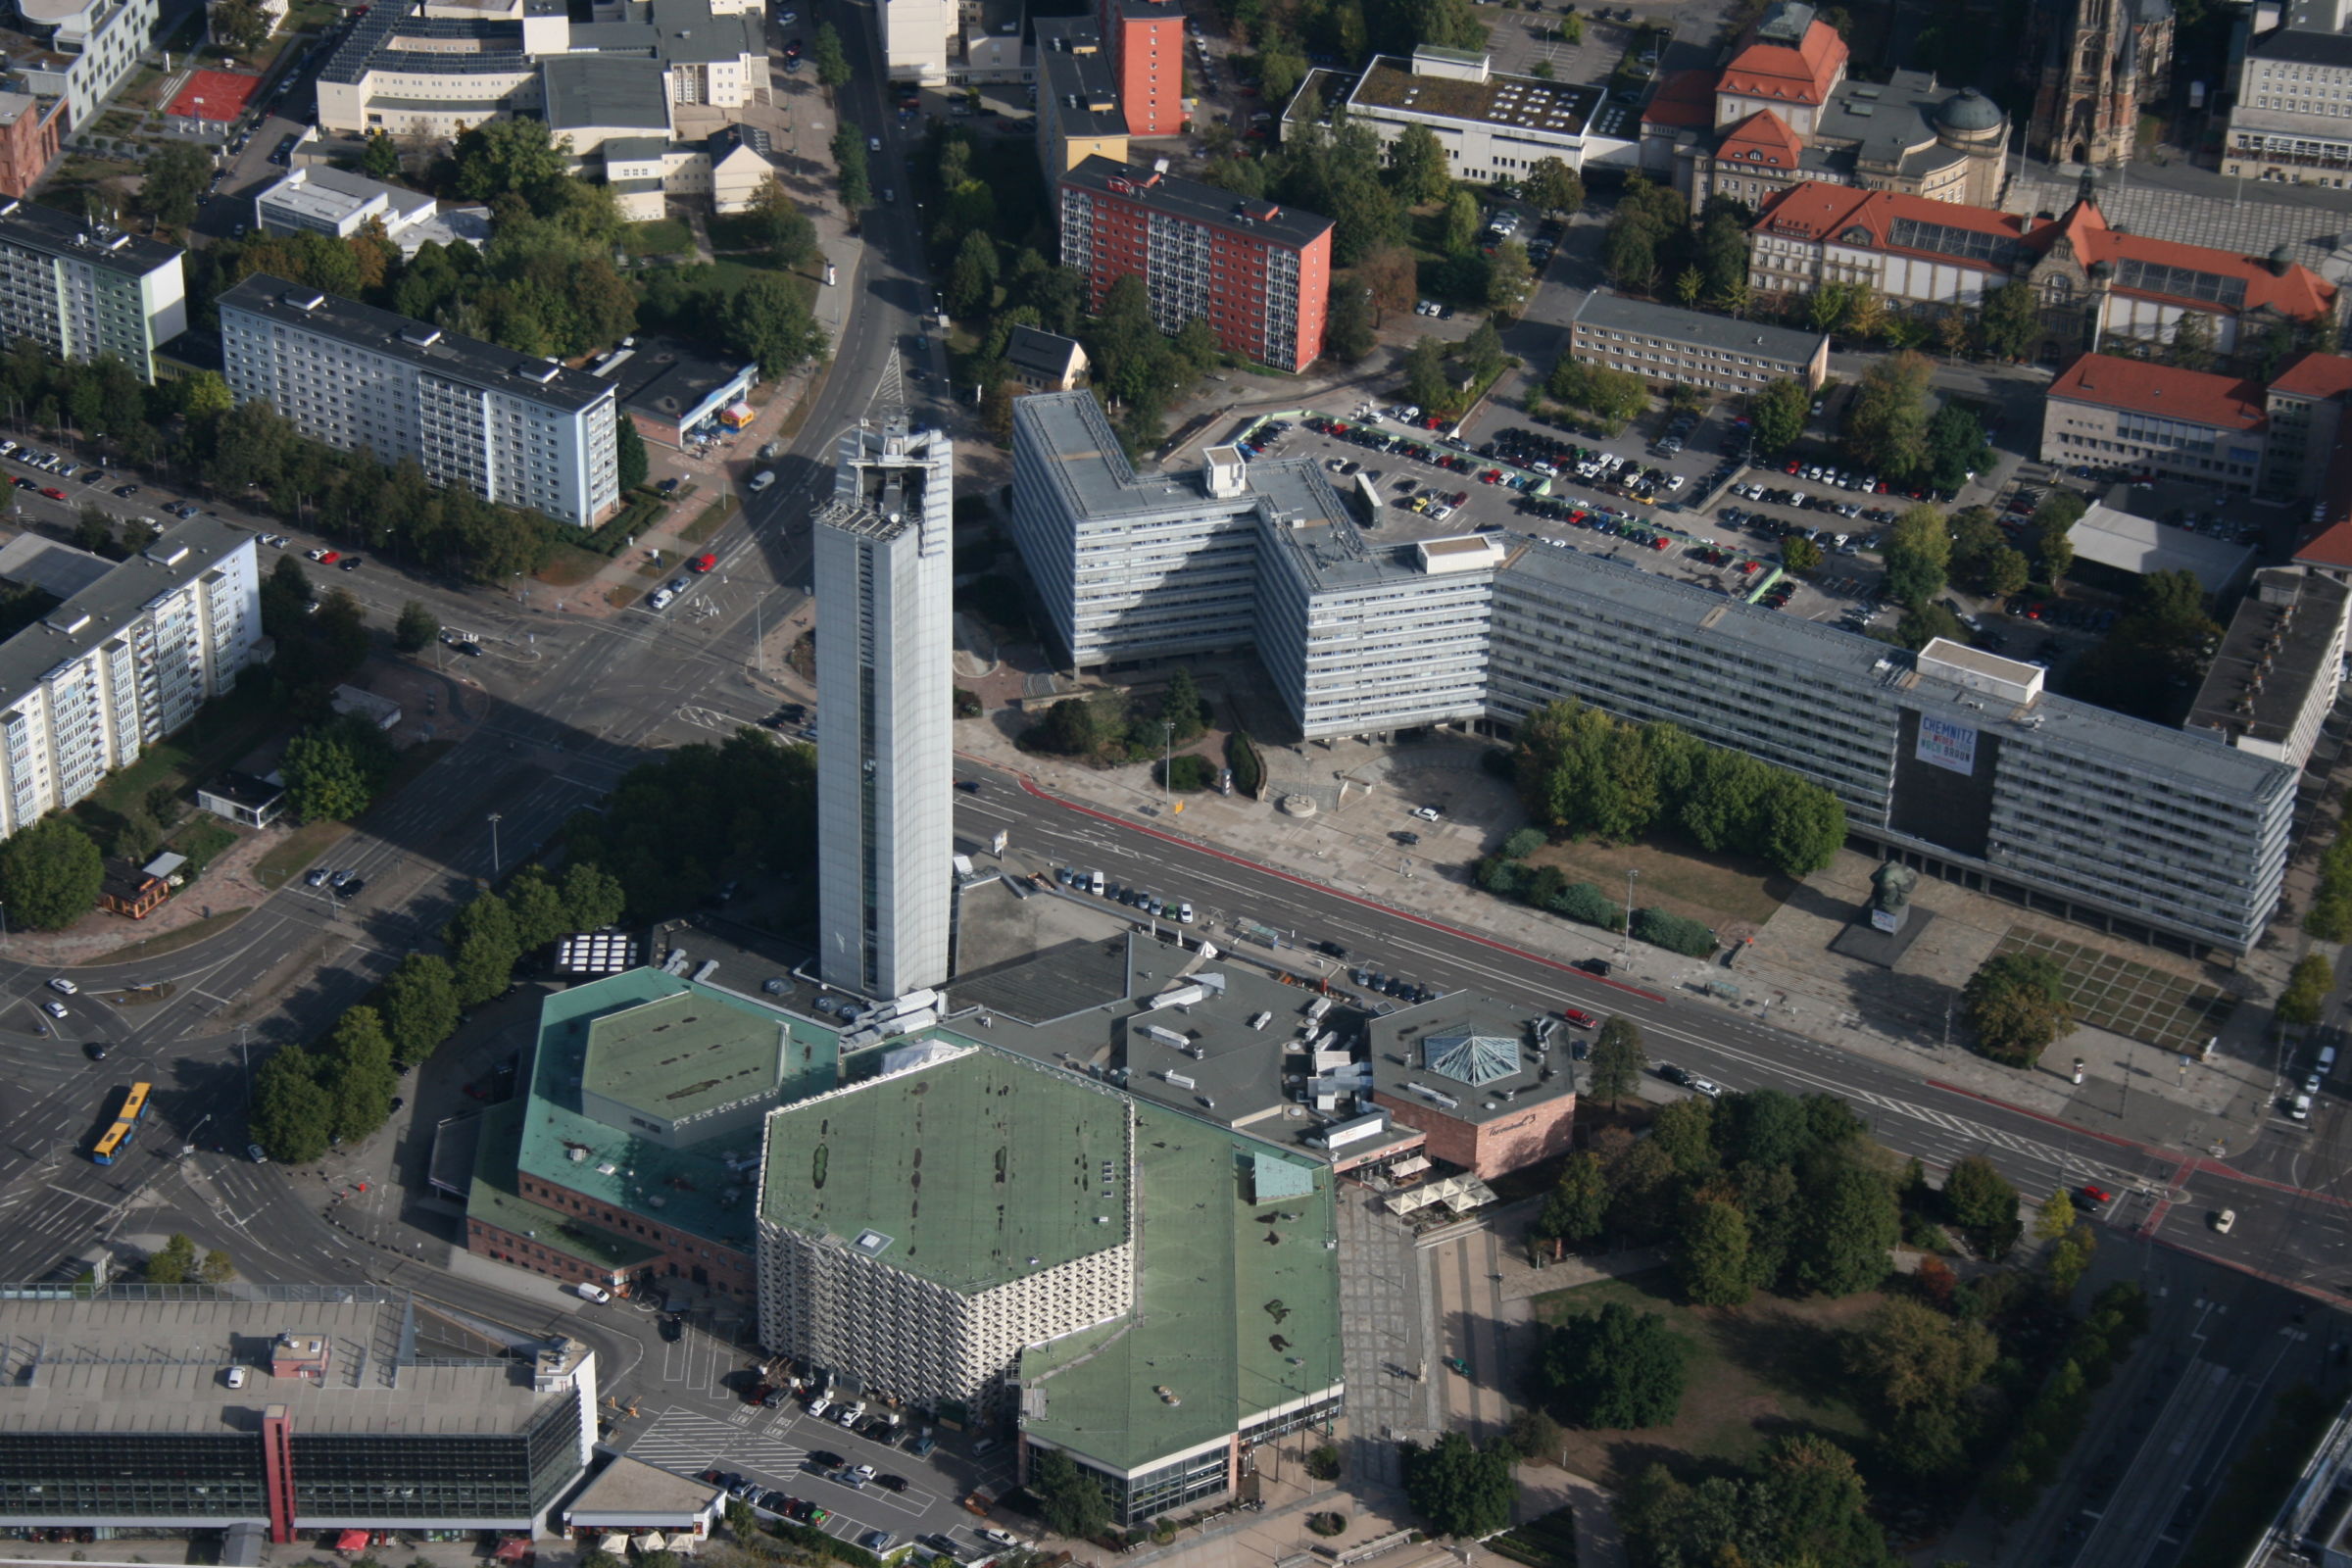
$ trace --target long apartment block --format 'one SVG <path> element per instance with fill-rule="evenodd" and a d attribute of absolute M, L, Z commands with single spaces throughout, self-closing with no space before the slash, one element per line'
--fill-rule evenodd
<path fill-rule="evenodd" d="M 2279 896 L 2298 770 L 2200 732 L 2168 728 L 2046 693 L 2037 667 L 1945 643 L 1914 656 L 1874 640 L 1786 616 L 1604 557 L 1495 532 L 1388 544 L 1365 534 L 1311 462 L 1245 463 L 1237 449 L 1215 448 L 1199 473 L 1134 474 L 1090 393 L 1023 397 L 1014 404 L 1013 532 L 1054 634 L 1074 668 L 1105 669 L 1174 657 L 1253 649 L 1306 737 L 1381 734 L 1443 721 L 1510 728 L 1549 701 L 1574 698 L 1635 721 L 1662 719 L 1817 781 L 1843 800 L 1853 833 L 1914 865 L 2000 896 L 2174 949 L 2248 951 L 2260 937 Z"/>
<path fill-rule="evenodd" d="M 0 202 L 0 330 L 9 340 L 31 339 L 64 360 L 87 362 L 111 356 L 128 366 L 142 380 L 154 380 L 154 349 L 184 331 L 187 319 L 181 250 L 84 220 L 55 209 L 12 199 Z"/>
<path fill-rule="evenodd" d="M 0 645 L 0 837 L 15 833 L 50 811 L 70 808 L 89 795 L 107 774 L 135 760 L 145 749 L 186 725 L 204 701 L 225 694 L 254 657 L 262 637 L 255 534 L 213 518 L 199 517 L 181 524 L 58 606 L 44 618 Z"/>
<path fill-rule="evenodd" d="M 237 401 L 267 400 L 307 436 L 342 450 L 367 450 L 387 465 L 414 459 L 435 484 L 460 485 L 496 504 L 539 512 L 561 522 L 592 527 L 617 508 L 616 389 L 612 381 L 267 274 L 254 274 L 221 295 L 219 301 L 225 377 Z"/>

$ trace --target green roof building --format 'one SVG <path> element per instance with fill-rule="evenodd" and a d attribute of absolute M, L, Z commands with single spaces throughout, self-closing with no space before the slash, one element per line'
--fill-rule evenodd
<path fill-rule="evenodd" d="M 1337 1283 L 1334 1174 L 1327 1161 L 1273 1147 L 1171 1110 L 1141 1104 L 1136 1127 L 1139 1248 L 1132 1304 L 1113 1322 L 1024 1349 L 1019 1361 L 1020 1423 L 1026 1446 L 1059 1448 L 1102 1481 L 1121 1523 L 1131 1526 L 1223 1494 L 1238 1485 L 1244 1449 L 1255 1443 L 1306 1427 L 1326 1427 L 1343 1407 L 1344 1388 Z"/>
<path fill-rule="evenodd" d="M 467 1213 L 467 1250 L 563 1280 L 643 1292 L 676 1281 L 750 1303 L 757 1290 L 755 1203 L 763 1115 L 774 1105 L 832 1091 L 840 1078 L 835 1031 L 738 995 L 641 967 L 546 997 L 523 1090 L 484 1117 Z"/>
<path fill-rule="evenodd" d="M 863 1392 L 919 1402 L 955 1400 L 985 1409 L 998 1402 L 1022 1348 L 1118 1317 L 1133 1302 L 1134 1104 L 1122 1094 L 1008 1054 L 968 1047 L 942 1060 L 937 1050 L 910 1054 L 911 1064 L 769 1113 L 759 1205 L 761 1342 Z"/>

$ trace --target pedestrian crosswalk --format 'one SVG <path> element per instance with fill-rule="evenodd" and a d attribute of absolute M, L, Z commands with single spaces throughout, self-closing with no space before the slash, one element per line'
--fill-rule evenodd
<path fill-rule="evenodd" d="M 676 1473 L 692 1474 L 713 1466 L 737 1470 L 750 1469 L 780 1476 L 792 1474 L 806 1456 L 806 1448 L 770 1434 L 787 1423 L 780 1414 L 745 1405 L 726 1420 L 678 1407 L 664 1411 L 627 1446 L 631 1457 Z"/>

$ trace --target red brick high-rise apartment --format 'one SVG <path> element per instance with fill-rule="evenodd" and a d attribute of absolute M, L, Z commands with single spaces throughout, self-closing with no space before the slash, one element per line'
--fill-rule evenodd
<path fill-rule="evenodd" d="M 1224 350 L 1287 370 L 1299 370 L 1321 356 L 1330 279 L 1332 220 L 1316 213 L 1242 198 L 1217 187 L 1098 156 L 1083 161 L 1059 179 L 1062 261 L 1089 276 L 1090 310 L 1099 310 L 1111 285 L 1126 274 L 1143 277 L 1159 329 L 1172 334 L 1195 317 L 1206 319 Z"/>
<path fill-rule="evenodd" d="M 1182 132 L 1185 121 L 1183 79 L 1184 16 L 1179 0 L 1100 0 L 1102 28 L 1118 84 L 1119 99 L 1133 137 L 1174 136 Z"/>

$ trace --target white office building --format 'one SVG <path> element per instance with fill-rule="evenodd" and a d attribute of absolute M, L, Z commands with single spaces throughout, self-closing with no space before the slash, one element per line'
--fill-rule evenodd
<path fill-rule="evenodd" d="M 0 331 L 10 339 L 30 338 L 67 361 L 93 361 L 112 354 L 144 380 L 152 381 L 154 349 L 184 331 L 187 321 L 181 251 L 164 244 L 87 221 L 51 208 L 10 198 L 0 201 Z"/>
<path fill-rule="evenodd" d="M 1889 857 L 2019 903 L 2177 950 L 2250 950 L 2278 904 L 2298 770 L 2209 728 L 2174 730 L 2046 693 L 2035 667 L 1942 642 L 1917 656 L 1586 552 L 1494 533 L 1379 545 L 1346 514 L 1311 463 L 1243 464 L 1238 452 L 1214 448 L 1201 474 L 1134 475 L 1088 394 L 1044 394 L 1015 402 L 1013 530 L 1056 638 L 1079 668 L 1253 647 L 1305 737 L 1373 734 L 1445 721 L 1511 728 L 1551 700 L 1576 699 L 1635 721 L 1665 720 L 1815 780 L 1844 801 L 1851 831 Z"/>
<path fill-rule="evenodd" d="M 11 61 L 25 89 L 39 96 L 64 98 L 68 107 L 68 130 L 82 132 L 132 72 L 152 39 L 160 14 L 159 0 L 18 0 L 16 8 L 23 31 L 42 47 Z"/>
<path fill-rule="evenodd" d="M 556 520 L 585 527 L 600 523 L 618 504 L 614 384 L 564 367 L 266 274 L 254 274 L 220 296 L 219 304 L 225 378 L 237 401 L 268 400 L 306 435 L 342 450 L 368 450 L 387 465 L 414 458 L 436 484 L 465 486 L 492 503 L 540 512 Z"/>
<path fill-rule="evenodd" d="M 0 834 L 1 838 L 86 798 L 110 772 L 132 762 L 148 748 L 185 725 L 205 701 L 227 693 L 262 640 L 254 533 L 202 515 L 178 526 L 61 604 L 44 618 L 0 645 Z"/>
<path fill-rule="evenodd" d="M 880 427 L 859 424 L 841 437 L 835 498 L 813 518 L 814 593 L 821 629 L 817 635 L 820 972 L 828 984 L 866 997 L 889 1000 L 947 979 L 952 859 L 953 447 L 945 432 L 914 428 L 902 412 Z"/>

